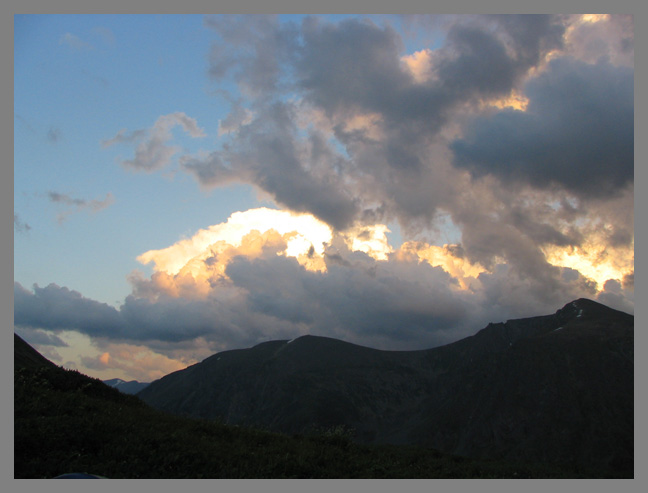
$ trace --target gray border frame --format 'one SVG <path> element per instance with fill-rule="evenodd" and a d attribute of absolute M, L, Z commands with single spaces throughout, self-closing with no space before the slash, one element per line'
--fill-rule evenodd
<path fill-rule="evenodd" d="M 1 476 L 11 487 L 4 491 L 100 491 L 141 490 L 158 492 L 183 490 L 200 491 L 315 491 L 390 491 L 399 490 L 427 492 L 437 488 L 441 491 L 556 491 L 643 491 L 641 486 L 646 478 L 645 424 L 638 418 L 646 408 L 645 385 L 642 378 L 646 371 L 645 358 L 638 357 L 635 363 L 635 480 L 458 480 L 182 480 L 115 480 L 111 482 L 75 483 L 55 483 L 38 480 L 13 480 L 13 400 L 2 399 L 2 446 Z M 611 12 L 635 14 L 635 26 L 642 26 L 643 10 L 638 0 L 617 0 L 613 2 L 574 0 L 568 2 L 553 0 L 539 4 L 506 0 L 489 0 L 485 2 L 458 0 L 438 0 L 433 3 L 422 0 L 411 0 L 396 3 L 384 1 L 328 1 L 325 5 L 315 1 L 275 0 L 268 2 L 241 0 L 210 1 L 206 0 L 192 0 L 183 2 L 143 0 L 111 2 L 107 4 L 75 0 L 10 0 L 0 5 L 0 47 L 3 65 L 13 65 L 13 15 L 25 13 L 207 13 L 211 12 L 228 13 L 354 13 L 362 12 L 379 13 L 419 13 L 432 11 L 436 13 L 487 13 L 499 12 L 536 13 L 540 10 L 554 12 Z M 0 133 L 4 162 L 0 169 L 2 233 L 0 242 L 1 272 L 0 314 L 3 328 L 13 326 L 13 226 L 10 230 L 9 210 L 13 208 L 13 161 L 9 149 L 13 150 L 13 113 L 10 108 L 14 85 L 9 70 L 2 70 L 2 129 Z M 636 83 L 645 80 L 646 70 L 642 49 L 637 49 L 639 56 L 635 74 L 635 116 L 635 173 L 635 186 L 645 180 L 645 141 L 643 111 L 646 97 Z M 7 329 L 2 335 L 0 347 L 3 390 L 13 392 L 11 335 Z M 635 244 L 644 245 L 646 232 L 645 216 L 638 213 L 635 217 Z M 635 295 L 635 327 L 643 328 L 647 318 L 639 298 Z M 635 345 L 643 355 L 646 347 L 646 335 L 642 329 L 636 332 Z M 635 193 L 635 211 L 645 211 L 647 198 Z M 635 277 L 635 293 L 644 292 L 642 280 Z M 642 29 L 636 31 L 635 44 L 639 47 L 642 37 Z M 642 267 L 637 268 L 637 258 L 635 254 L 635 271 L 642 272 Z"/>

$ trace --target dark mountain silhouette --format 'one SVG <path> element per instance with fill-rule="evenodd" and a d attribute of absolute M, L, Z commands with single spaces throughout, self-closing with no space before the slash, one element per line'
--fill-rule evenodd
<path fill-rule="evenodd" d="M 314 434 L 290 436 L 246 427 L 231 426 L 214 421 L 175 416 L 149 407 L 136 397 L 122 393 L 99 380 L 55 365 L 44 358 L 21 339 L 15 337 L 14 398 L 14 478 L 291 478 L 512 478 L 630 477 L 631 473 L 546 464 L 470 459 L 442 453 L 433 449 L 412 446 L 366 445 L 352 443 L 344 429 L 337 428 Z"/>
<path fill-rule="evenodd" d="M 44 366 L 47 367 L 55 367 L 56 365 L 43 356 L 36 350 L 19 336 L 14 333 L 14 369 L 23 367 L 33 369 Z"/>
<path fill-rule="evenodd" d="M 117 378 L 113 378 L 115 379 L 103 380 L 105 384 L 127 394 L 135 394 L 147 387 L 150 383 L 136 381 L 136 380 L 127 381 Z"/>
<path fill-rule="evenodd" d="M 251 348 L 218 353 L 197 364 L 153 382 L 137 396 L 158 409 L 182 415 L 221 419 L 226 423 L 255 426 L 290 433 L 341 426 L 354 431 L 357 442 L 421 445 L 468 457 L 545 462 L 628 471 L 633 470 L 634 403 L 633 380 L 634 317 L 584 298 L 568 304 L 554 314 L 490 324 L 473 336 L 442 347 L 417 351 L 380 351 L 324 337 L 304 336 L 292 341 L 270 341 Z"/>

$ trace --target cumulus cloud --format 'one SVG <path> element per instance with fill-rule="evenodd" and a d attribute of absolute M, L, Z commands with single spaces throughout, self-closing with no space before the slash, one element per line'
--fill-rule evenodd
<path fill-rule="evenodd" d="M 131 272 L 132 293 L 117 310 L 57 286 L 17 291 L 18 302 L 35 310 L 18 310 L 20 323 L 53 331 L 65 326 L 115 342 L 140 341 L 173 359 L 195 348 L 196 340 L 212 350 L 246 346 L 271 338 L 290 338 L 307 333 L 328 335 L 376 347 L 430 347 L 470 334 L 490 321 L 550 313 L 575 298 L 592 297 L 629 311 L 633 310 L 634 268 L 634 36 L 631 16 L 476 15 L 404 18 L 406 26 L 428 28 L 430 34 L 406 37 L 379 17 L 329 22 L 307 16 L 301 23 L 280 23 L 276 16 L 214 16 L 204 20 L 214 35 L 207 74 L 232 109 L 220 122 L 215 148 L 178 156 L 179 167 L 205 188 L 247 182 L 286 210 L 254 223 L 252 211 L 207 228 L 166 248 L 142 253 L 138 260 L 154 263 L 153 275 Z M 133 170 L 154 171 L 168 166 L 180 150 L 172 144 L 172 130 L 178 126 L 192 138 L 205 135 L 195 120 L 180 112 L 160 117 L 150 129 L 122 130 L 102 144 L 133 146 L 135 155 L 122 163 Z M 277 217 L 307 215 L 310 222 L 323 223 L 324 239 L 314 240 L 299 226 L 282 227 Z M 79 312 L 76 320 L 44 309 L 55 295 Z M 387 240 L 387 226 L 397 225 L 404 243 L 391 246 Z M 99 318 L 112 321 L 98 326 Z"/>
<path fill-rule="evenodd" d="M 376 226 L 373 230 L 356 228 L 338 234 L 311 216 L 299 216 L 288 212 L 263 209 L 233 216 L 229 221 L 200 232 L 164 250 L 148 252 L 139 259 L 143 262 L 155 262 L 155 271 L 149 278 L 136 271 L 129 277 L 134 290 L 117 309 L 84 297 L 79 293 L 53 284 L 30 291 L 15 282 L 15 326 L 50 331 L 72 330 L 114 343 L 157 345 L 156 352 L 173 359 L 184 354 L 170 344 L 191 344 L 200 339 L 211 350 L 249 346 L 268 339 L 292 338 L 308 333 L 335 337 L 373 347 L 411 349 L 436 346 L 469 335 L 489 322 L 528 314 L 530 310 L 538 314 L 554 311 L 567 300 L 597 296 L 596 284 L 573 269 L 551 265 L 539 254 L 534 261 L 496 262 L 488 267 L 470 261 L 461 245 L 437 247 L 423 243 L 407 243 L 398 249 L 386 248 L 385 228 Z M 500 240 L 505 244 L 502 256 L 524 255 L 525 247 L 519 247 L 514 236 Z M 92 364 L 108 368 L 109 356 Z M 265 219 L 275 221 L 256 230 Z M 609 292 L 615 283 L 606 285 Z"/>
<path fill-rule="evenodd" d="M 464 228 L 479 222 L 461 220 L 467 209 L 457 198 L 481 184 L 485 175 L 497 178 L 487 183 L 508 193 L 490 201 L 492 215 L 529 187 L 552 193 L 551 201 L 571 198 L 608 200 L 633 183 L 633 67 L 627 56 L 632 53 L 632 19 L 624 16 L 478 15 L 407 19 L 408 23 L 434 27 L 436 41 L 408 54 L 401 34 L 379 18 L 344 20 L 335 24 L 308 16 L 301 24 L 280 23 L 277 16 L 212 16 L 204 21 L 215 35 L 208 72 L 232 106 L 230 114 L 220 123 L 221 144 L 218 148 L 180 157 L 180 166 L 206 188 L 237 183 L 251 183 L 273 198 L 278 205 L 300 212 L 310 212 L 340 231 L 359 221 L 370 223 L 397 221 L 408 235 L 434 231 L 439 217 L 450 216 Z M 198 130 L 176 114 L 161 117 L 151 130 L 119 133 L 103 145 L 140 141 L 134 160 L 123 161 L 125 166 L 149 171 L 166 166 L 177 150 L 169 145 L 169 127 L 179 124 L 194 137 Z M 510 212 L 522 234 L 546 237 L 565 245 L 578 242 L 577 233 L 567 234 L 544 222 L 541 233 L 532 232 L 531 222 L 523 217 L 536 214 L 527 207 Z M 605 55 L 593 60 L 589 46 L 605 47 Z"/>
<path fill-rule="evenodd" d="M 436 49 L 423 48 L 416 59 L 404 52 L 404 42 L 393 28 L 367 20 L 350 19 L 335 24 L 308 17 L 300 24 L 280 24 L 276 17 L 252 16 L 218 16 L 205 21 L 217 35 L 210 58 L 210 73 L 217 83 L 232 78 L 240 91 L 226 120 L 227 140 L 220 150 L 181 159 L 184 168 L 204 186 L 221 186 L 233 182 L 250 182 L 271 195 L 278 204 L 302 212 L 309 212 L 338 229 L 346 229 L 356 220 L 370 217 L 375 221 L 399 220 L 405 228 L 414 223 L 432 223 L 441 208 L 447 209 L 463 178 L 449 163 L 441 131 L 466 104 L 508 97 L 525 75 L 551 51 L 561 47 L 565 27 L 558 16 L 472 16 L 448 18 L 445 44 Z"/>

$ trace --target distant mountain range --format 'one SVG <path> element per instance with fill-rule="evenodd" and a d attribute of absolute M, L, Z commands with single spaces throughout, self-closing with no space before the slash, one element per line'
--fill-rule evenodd
<path fill-rule="evenodd" d="M 634 317 L 587 299 L 578 299 L 550 315 L 492 323 L 473 336 L 442 347 L 416 351 L 380 351 L 324 337 L 304 336 L 291 341 L 270 341 L 251 348 L 220 352 L 197 364 L 157 380 L 136 395 L 147 404 L 168 412 L 202 418 L 219 418 L 226 423 L 259 427 L 293 434 L 336 427 L 350 430 L 358 442 L 420 445 L 467 457 L 552 463 L 632 471 L 634 447 Z"/>
<path fill-rule="evenodd" d="M 140 391 L 147 387 L 150 383 L 139 382 L 135 380 L 127 381 L 117 378 L 106 380 L 102 381 L 109 386 L 115 388 L 120 391 L 127 394 L 136 394 Z"/>

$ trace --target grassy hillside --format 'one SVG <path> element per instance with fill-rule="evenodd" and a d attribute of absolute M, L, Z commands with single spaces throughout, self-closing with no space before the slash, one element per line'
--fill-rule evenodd
<path fill-rule="evenodd" d="M 380 446 L 363 446 L 352 443 L 343 429 L 332 429 L 309 435 L 285 435 L 258 430 L 224 425 L 213 421 L 176 417 L 152 409 L 133 396 L 124 394 L 82 374 L 50 365 L 15 367 L 14 424 L 15 478 L 50 478 L 68 472 L 86 472 L 110 478 L 369 478 L 550 477 L 592 477 L 605 474 L 600 471 L 569 470 L 560 467 L 471 460 L 417 447 Z"/>

